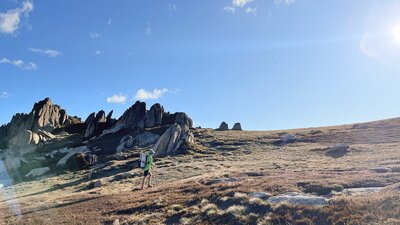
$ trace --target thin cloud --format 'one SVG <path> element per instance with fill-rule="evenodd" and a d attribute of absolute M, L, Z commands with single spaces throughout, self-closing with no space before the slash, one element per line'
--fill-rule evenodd
<path fill-rule="evenodd" d="M 171 16 L 178 11 L 177 6 L 174 4 L 171 4 L 167 5 L 167 10 L 170 16 Z"/>
<path fill-rule="evenodd" d="M 34 7 L 33 2 L 29 1 L 23 1 L 21 7 L 9 10 L 7 12 L 1 13 L 0 11 L 0 33 L 11 34 L 15 34 L 18 30 L 20 26 L 21 20 L 23 18 L 28 18 L 31 11 L 33 11 Z"/>
<path fill-rule="evenodd" d="M 106 98 L 107 103 L 120 104 L 125 104 L 126 102 L 127 96 L 122 94 L 117 94 L 119 95 L 114 95 L 110 97 Z"/>
<path fill-rule="evenodd" d="M 135 99 L 138 100 L 156 99 L 157 99 L 161 98 L 164 94 L 168 93 L 168 89 L 164 88 L 162 89 L 155 89 L 152 91 L 147 91 L 144 89 L 142 89 L 138 90 L 135 96 Z"/>
<path fill-rule="evenodd" d="M 235 13 L 236 9 L 235 11 L 235 7 L 230 6 L 226 6 L 222 9 L 225 11 L 231 13 Z"/>
<path fill-rule="evenodd" d="M 112 18 L 108 19 L 107 24 L 109 27 L 112 23 L 112 19 L 110 19 Z"/>
<path fill-rule="evenodd" d="M 96 50 L 95 53 L 96 55 L 100 55 L 102 52 L 100 50 Z"/>
<path fill-rule="evenodd" d="M 98 33 L 94 32 L 90 32 L 89 34 L 90 38 L 95 39 L 101 37 L 102 35 Z"/>
<path fill-rule="evenodd" d="M 243 7 L 247 4 L 253 1 L 254 0 L 233 0 L 232 3 L 233 6 L 238 7 Z"/>
<path fill-rule="evenodd" d="M 1 93 L 0 94 L 0 98 L 4 99 L 8 99 L 10 95 L 8 92 L 4 91 Z"/>
<path fill-rule="evenodd" d="M 58 51 L 49 49 L 44 49 L 32 48 L 27 49 L 31 52 L 43 55 L 45 55 L 52 58 L 58 57 L 58 56 L 62 55 L 62 53 Z"/>
<path fill-rule="evenodd" d="M 38 67 L 35 63 L 31 62 L 27 62 L 27 63 L 22 60 L 11 60 L 7 58 L 4 58 L 0 59 L 0 64 L 9 64 L 17 67 L 22 69 L 29 70 L 36 70 Z"/>
<path fill-rule="evenodd" d="M 286 5 L 288 6 L 293 4 L 296 3 L 297 0 L 274 0 L 274 3 L 278 5 L 282 5 L 280 4 Z"/>
<path fill-rule="evenodd" d="M 256 7 L 249 7 L 248 5 L 254 1 L 252 0 L 232 0 L 230 4 L 223 7 L 223 10 L 229 13 L 233 13 L 234 14 L 237 10 L 238 9 L 242 9 L 245 13 L 250 14 L 255 14 L 257 10 L 258 6 Z M 244 7 L 247 6 L 246 8 Z"/>
<path fill-rule="evenodd" d="M 147 26 L 146 31 L 146 35 L 151 35 L 152 33 L 151 23 L 148 23 Z"/>
<path fill-rule="evenodd" d="M 256 15 L 256 14 L 258 7 L 259 6 L 255 7 L 251 8 L 253 7 L 247 7 L 245 10 L 245 11 L 247 14 L 251 14 Z"/>

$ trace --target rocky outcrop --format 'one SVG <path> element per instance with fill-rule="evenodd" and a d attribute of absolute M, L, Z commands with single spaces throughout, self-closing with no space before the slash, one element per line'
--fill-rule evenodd
<path fill-rule="evenodd" d="M 193 126 L 193 122 L 191 118 L 185 113 L 181 112 L 176 112 L 178 113 L 171 114 L 168 112 L 163 114 L 162 125 L 171 125 L 176 123 L 182 126 L 186 125 L 188 128 L 192 128 Z"/>
<path fill-rule="evenodd" d="M 146 104 L 143 102 L 137 101 L 136 103 L 127 110 L 124 113 L 116 122 L 115 126 L 125 125 L 129 125 L 133 127 L 145 128 L 144 127 L 145 123 L 146 109 Z"/>
<path fill-rule="evenodd" d="M 97 113 L 98 114 L 93 113 L 89 115 L 85 122 L 86 129 L 83 135 L 84 140 L 85 139 L 89 139 L 95 136 L 97 136 L 101 134 L 104 130 L 109 128 L 114 124 L 114 120 L 110 117 L 112 117 L 112 110 L 107 116 L 106 118 L 105 114 L 106 113 L 102 110 Z"/>
<path fill-rule="evenodd" d="M 242 128 L 240 123 L 235 123 L 232 129 L 232 130 L 241 131 L 242 131 Z"/>
<path fill-rule="evenodd" d="M 287 203 L 293 205 L 301 205 L 320 206 L 329 205 L 329 201 L 327 198 L 318 196 L 310 195 L 295 192 L 292 192 L 288 193 L 272 197 L 268 199 L 268 202 L 275 203 Z"/>
<path fill-rule="evenodd" d="M 173 124 L 167 129 L 159 139 L 153 148 L 155 152 L 155 156 L 160 156 L 171 155 L 176 154 L 178 149 L 184 144 L 189 144 L 194 143 L 194 137 L 192 133 L 187 125 L 181 126 L 178 124 Z"/>
<path fill-rule="evenodd" d="M 160 104 L 156 103 L 158 104 L 154 104 L 146 114 L 145 117 L 145 127 L 148 128 L 161 125 L 164 112 L 164 109 Z"/>
<path fill-rule="evenodd" d="M 65 110 L 60 108 L 60 106 L 53 104 L 49 98 L 47 98 L 34 104 L 32 111 L 28 114 L 21 113 L 15 114 L 10 122 L 6 125 L 0 126 L 0 147 L 5 148 L 9 146 L 11 140 L 13 140 L 11 144 L 14 146 L 22 146 L 25 144 L 31 144 L 32 140 L 35 144 L 39 139 L 40 142 L 40 136 L 41 131 L 51 132 L 56 128 L 62 127 L 68 124 L 76 123 L 77 118 L 68 116 Z M 34 134 L 38 134 L 38 136 Z"/>
<path fill-rule="evenodd" d="M 218 128 L 215 130 L 221 131 L 225 131 L 229 130 L 228 124 L 226 122 L 222 122 L 219 127 L 220 128 Z"/>

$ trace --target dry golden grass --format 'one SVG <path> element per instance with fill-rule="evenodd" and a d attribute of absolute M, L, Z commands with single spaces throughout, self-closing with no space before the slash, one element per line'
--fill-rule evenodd
<path fill-rule="evenodd" d="M 394 119 L 372 123 L 321 128 L 302 129 L 283 131 L 235 131 L 219 132 L 208 129 L 195 130 L 195 135 L 201 147 L 190 149 L 188 154 L 157 159 L 154 173 L 156 187 L 142 191 L 138 190 L 141 171 L 136 169 L 130 177 L 115 179 L 116 173 L 99 178 L 104 182 L 104 186 L 91 190 L 85 189 L 91 181 L 85 179 L 88 171 L 64 174 L 26 183 L 15 185 L 14 189 L 18 206 L 22 213 L 20 218 L 16 217 L 14 212 L 6 201 L 7 195 L 0 195 L 0 224 L 111 224 L 116 218 L 123 224 L 324 224 L 400 224 L 400 119 Z M 333 198 L 332 205 L 321 207 L 278 205 L 272 205 L 261 199 L 248 197 L 247 193 L 263 191 L 275 195 L 292 191 L 326 195 L 333 191 L 339 191 L 345 188 L 366 187 L 385 187 L 382 191 L 375 194 L 359 196 L 342 196 Z M 340 156 L 327 155 L 327 148 L 338 143 L 350 144 L 350 152 Z M 295 134 L 301 141 L 286 145 L 277 145 L 276 141 L 284 134 Z M 128 157 L 113 162 L 113 166 L 124 167 L 137 159 Z M 378 174 L 370 169 L 375 167 L 383 167 L 392 168 L 392 172 Z M 239 178 L 231 182 L 208 184 L 212 179 Z"/>

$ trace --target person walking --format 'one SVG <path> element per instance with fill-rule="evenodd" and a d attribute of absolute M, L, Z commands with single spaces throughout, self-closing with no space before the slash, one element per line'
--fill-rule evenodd
<path fill-rule="evenodd" d="M 148 184 L 147 186 L 148 188 L 153 187 L 152 182 L 152 175 L 151 170 L 154 164 L 153 161 L 153 156 L 155 152 L 151 149 L 150 151 L 146 153 L 146 164 L 144 168 L 143 167 L 144 175 L 142 182 L 141 189 L 142 190 L 144 190 L 144 187 L 147 176 L 148 178 Z"/>

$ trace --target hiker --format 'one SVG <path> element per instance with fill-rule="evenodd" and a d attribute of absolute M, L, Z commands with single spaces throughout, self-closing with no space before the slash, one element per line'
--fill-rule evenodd
<path fill-rule="evenodd" d="M 148 187 L 153 187 L 152 183 L 151 185 L 152 180 L 152 176 L 151 169 L 154 164 L 153 161 L 153 156 L 155 152 L 151 149 L 150 151 L 146 153 L 146 163 L 144 169 L 143 167 L 144 172 L 144 176 L 142 181 L 141 190 L 145 189 L 144 188 L 146 178 L 149 177 L 148 182 Z"/>

